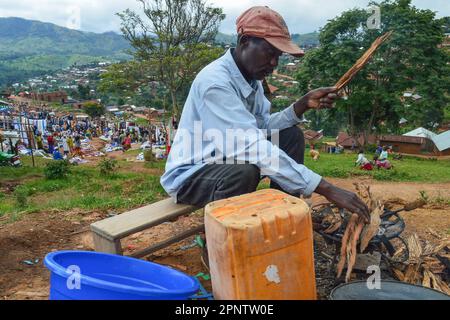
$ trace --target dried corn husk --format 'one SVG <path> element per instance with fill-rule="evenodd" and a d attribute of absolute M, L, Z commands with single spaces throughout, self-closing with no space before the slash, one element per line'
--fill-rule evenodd
<path fill-rule="evenodd" d="M 416 233 L 408 238 L 407 243 L 409 251 L 410 260 L 411 262 L 415 262 L 419 260 L 422 255 L 423 251 L 418 237 Z"/>
<path fill-rule="evenodd" d="M 339 278 L 341 275 L 345 265 L 346 260 L 348 257 L 347 253 L 348 253 L 351 240 L 351 238 L 356 228 L 356 225 L 358 217 L 356 214 L 353 214 L 350 219 L 348 223 L 342 239 L 341 249 L 339 261 L 337 267 L 337 277 Z"/>
<path fill-rule="evenodd" d="M 347 283 L 350 279 L 352 270 L 356 261 L 357 253 L 357 248 L 358 242 L 365 226 L 364 220 L 356 214 L 353 214 L 348 223 L 342 240 L 340 257 L 337 269 L 337 278 L 341 276 L 346 261 L 347 263 L 347 270 L 345 280 Z M 360 197 L 367 205 L 371 213 L 371 222 L 374 221 L 368 227 L 364 233 L 363 240 L 364 241 L 363 246 L 365 249 L 372 238 L 377 234 L 380 221 L 380 216 L 382 212 L 382 203 L 373 197 L 369 186 L 362 184 L 354 183 L 355 187 Z"/>
<path fill-rule="evenodd" d="M 403 272 L 398 269 L 394 268 L 392 270 L 396 278 L 400 281 L 404 282 L 405 280 L 405 276 Z"/>
<path fill-rule="evenodd" d="M 322 223 L 330 224 L 330 225 L 326 230 L 325 228 L 324 233 L 331 234 L 338 230 L 341 227 L 342 223 L 342 219 L 340 215 L 335 213 L 334 215 L 329 215 L 324 218 Z"/>
<path fill-rule="evenodd" d="M 420 282 L 422 276 L 421 275 L 419 272 L 420 264 L 415 264 L 413 265 L 408 265 L 406 270 L 405 272 L 405 276 L 403 281 L 409 283 L 414 284 L 418 284 L 418 282 Z"/>
<path fill-rule="evenodd" d="M 444 282 L 439 276 L 435 276 L 436 281 L 438 286 L 436 289 L 448 295 L 450 295 L 450 288 L 447 283 Z"/>
<path fill-rule="evenodd" d="M 422 255 L 425 256 L 427 256 L 433 254 L 433 253 L 436 248 L 436 246 L 435 246 L 429 242 L 427 240 L 423 249 Z"/>
<path fill-rule="evenodd" d="M 364 229 L 361 234 L 361 238 L 360 251 L 362 254 L 367 247 L 371 239 L 377 235 L 381 221 L 380 217 L 383 212 L 384 206 L 378 201 L 376 205 L 376 207 L 371 213 L 371 217 L 370 224 L 364 227 Z"/>
<path fill-rule="evenodd" d="M 430 271 L 426 270 L 424 270 L 422 284 L 422 286 L 430 288 L 432 288 L 431 283 L 431 278 L 430 274 L 432 275 Z"/>
<path fill-rule="evenodd" d="M 356 261 L 357 253 L 357 244 L 364 226 L 365 225 L 362 219 L 358 217 L 357 224 L 354 233 L 351 237 L 351 242 L 350 240 L 349 245 L 347 248 L 347 271 L 345 280 L 347 283 L 350 279 L 352 271 Z"/>
<path fill-rule="evenodd" d="M 379 37 L 373 42 L 371 46 L 345 74 L 339 80 L 335 85 L 338 91 L 347 85 L 360 70 L 365 66 L 379 46 L 384 42 L 392 35 L 393 31 L 390 31 L 385 34 Z"/>
<path fill-rule="evenodd" d="M 428 232 L 432 235 L 438 239 L 439 239 L 443 238 L 434 230 L 430 228 L 428 228 Z"/>
<path fill-rule="evenodd" d="M 392 210 L 394 207 L 399 206 L 404 206 L 406 202 L 406 201 L 400 198 L 396 197 L 395 198 L 391 198 L 386 201 L 384 201 L 384 205 L 386 209 Z"/>
<path fill-rule="evenodd" d="M 411 211 L 415 209 L 423 207 L 426 203 L 427 202 L 423 199 L 419 199 L 412 202 L 408 203 L 404 206 L 404 210 L 407 211 Z"/>
<path fill-rule="evenodd" d="M 448 247 L 450 250 L 450 240 L 446 239 L 446 240 L 442 242 L 438 245 L 437 245 L 433 251 L 433 254 L 435 254 Z"/>
<path fill-rule="evenodd" d="M 428 270 L 434 273 L 435 274 L 439 274 L 444 272 L 446 268 L 446 266 L 441 263 L 441 261 L 434 257 L 426 257 L 425 259 L 424 257 L 423 267 Z"/>

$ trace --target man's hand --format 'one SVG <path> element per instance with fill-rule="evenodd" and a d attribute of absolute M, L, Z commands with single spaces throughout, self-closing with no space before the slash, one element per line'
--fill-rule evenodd
<path fill-rule="evenodd" d="M 334 108 L 335 101 L 338 97 L 337 93 L 337 89 L 334 87 L 327 87 L 325 88 L 321 88 L 313 90 L 308 93 L 295 103 L 294 107 L 297 115 L 299 117 L 305 112 L 309 109 L 317 109 Z"/>
<path fill-rule="evenodd" d="M 357 214 L 365 220 L 365 223 L 369 223 L 370 219 L 370 215 L 369 210 L 365 203 L 354 193 L 337 187 L 332 185 L 324 180 L 322 180 L 319 185 L 316 189 L 315 192 L 324 196 L 331 202 L 338 206 L 340 208 L 344 208 L 353 213 Z"/>

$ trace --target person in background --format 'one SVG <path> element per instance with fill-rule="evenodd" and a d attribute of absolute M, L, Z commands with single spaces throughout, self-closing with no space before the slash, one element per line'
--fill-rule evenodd
<path fill-rule="evenodd" d="M 86 134 L 85 134 L 87 139 L 90 140 L 91 140 L 91 130 L 89 128 L 86 130 Z"/>
<path fill-rule="evenodd" d="M 320 154 L 318 150 L 315 149 L 314 145 L 311 145 L 310 156 L 314 159 L 312 160 L 316 161 L 320 158 Z"/>
<path fill-rule="evenodd" d="M 53 135 L 54 134 L 50 134 L 47 138 L 48 146 L 48 153 L 53 154 L 54 149 L 54 145 L 55 141 Z"/>
<path fill-rule="evenodd" d="M 66 157 L 68 157 L 70 152 L 70 148 L 67 140 L 68 140 L 66 136 L 63 136 L 61 140 L 62 145 L 65 158 Z"/>
<path fill-rule="evenodd" d="M 379 159 L 380 161 L 384 161 L 388 159 L 388 157 L 387 146 L 383 146 L 382 150 L 380 154 Z"/>
<path fill-rule="evenodd" d="M 378 145 L 376 149 L 376 153 L 375 151 L 376 155 L 378 155 L 379 156 L 383 150 L 382 146 L 380 145 Z"/>
<path fill-rule="evenodd" d="M 72 136 L 73 135 L 69 135 L 67 139 L 67 143 L 69 148 L 70 153 L 73 153 L 74 147 L 74 142 Z"/>
<path fill-rule="evenodd" d="M 81 156 L 79 157 L 84 158 L 84 156 L 81 150 L 81 139 L 79 135 L 77 135 L 76 137 L 75 135 L 74 148 L 74 156 Z"/>
<path fill-rule="evenodd" d="M 389 160 L 380 160 L 378 156 L 376 154 L 374 157 L 374 162 L 377 167 L 377 169 L 381 169 L 380 168 L 388 170 L 392 168 L 393 167 L 390 162 Z"/>
<path fill-rule="evenodd" d="M 358 157 L 355 163 L 355 165 L 358 165 L 360 169 L 369 171 L 373 170 L 373 167 L 370 161 L 365 157 L 364 152 L 362 149 L 360 149 L 358 155 Z"/>
<path fill-rule="evenodd" d="M 60 152 L 58 148 L 55 148 L 55 149 L 53 153 L 53 159 L 56 160 L 64 160 L 64 159 Z"/>
<path fill-rule="evenodd" d="M 42 150 L 44 149 L 42 135 L 39 131 L 38 134 L 36 138 L 37 148 L 37 149 Z"/>
<path fill-rule="evenodd" d="M 20 146 L 25 146 L 25 145 L 21 139 L 18 139 L 14 147 L 14 151 L 15 155 L 18 155 L 19 153 Z"/>
<path fill-rule="evenodd" d="M 123 152 L 125 152 L 129 150 L 130 148 L 131 150 L 131 139 L 130 134 L 127 134 L 122 144 L 123 146 Z"/>
<path fill-rule="evenodd" d="M 125 131 L 123 130 L 120 131 L 119 140 L 119 144 L 123 144 L 126 137 Z"/>

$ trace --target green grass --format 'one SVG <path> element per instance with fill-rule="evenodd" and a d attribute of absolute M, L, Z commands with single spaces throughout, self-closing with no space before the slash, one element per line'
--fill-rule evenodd
<path fill-rule="evenodd" d="M 165 196 L 165 192 L 159 182 L 160 176 L 138 173 L 127 173 L 117 172 L 110 176 L 102 176 L 97 168 L 82 166 L 72 167 L 72 172 L 66 179 L 46 180 L 43 174 L 44 165 L 36 168 L 25 166 L 21 168 L 0 168 L 0 181 L 12 181 L 11 176 L 19 184 L 12 193 L 1 193 L 0 200 L 0 216 L 9 216 L 11 222 L 19 219 L 25 214 L 53 209 L 60 210 L 67 210 L 78 209 L 90 211 L 95 210 L 126 210 L 142 206 L 158 200 Z"/>
<path fill-rule="evenodd" d="M 164 161 L 145 163 L 144 167 L 152 170 L 147 173 L 128 171 L 135 164 L 126 162 L 120 162 L 120 170 L 109 176 L 102 176 L 98 168 L 85 166 L 74 166 L 66 179 L 46 180 L 43 173 L 47 160 L 36 158 L 36 168 L 32 167 L 30 158 L 23 156 L 22 161 L 24 165 L 19 168 L 0 167 L 0 183 L 4 182 L 17 184 L 14 192 L 0 193 L 0 217 L 4 216 L 8 217 L 7 221 L 16 221 L 26 214 L 48 210 L 68 210 L 77 209 L 89 211 L 98 210 L 127 210 L 149 204 L 167 196 L 159 182 L 160 176 L 164 171 L 165 165 Z M 380 181 L 392 181 L 399 182 L 406 181 L 430 183 L 437 182 L 450 182 L 450 160 L 436 161 L 411 157 L 406 157 L 401 161 L 392 161 L 394 170 L 383 170 L 363 171 L 353 166 L 357 154 L 344 154 L 334 155 L 322 153 L 319 161 L 315 162 L 309 156 L 309 150 L 306 149 L 305 165 L 324 177 L 343 178 L 362 176 L 368 176 Z M 435 203 L 448 203 L 449 199 L 437 197 Z M 269 188 L 267 181 L 262 181 L 257 189 Z"/>
<path fill-rule="evenodd" d="M 165 169 L 166 161 L 156 161 L 152 162 L 145 162 L 144 167 L 150 169 L 159 169 L 164 171 Z"/>
<path fill-rule="evenodd" d="M 369 176 L 376 180 L 384 181 L 409 182 L 426 182 L 430 183 L 437 182 L 450 182 L 450 160 L 435 161 L 421 158 L 407 157 L 400 161 L 390 159 L 391 163 L 393 164 L 394 168 L 390 170 L 383 170 L 363 171 L 354 166 L 357 156 L 356 154 L 333 154 L 321 153 L 319 161 L 313 161 L 309 155 L 309 149 L 307 149 L 305 155 L 305 165 L 312 170 L 325 177 L 342 178 L 348 178 L 358 176 Z"/>
<path fill-rule="evenodd" d="M 143 150 L 137 149 L 133 150 L 129 150 L 124 153 L 127 157 L 134 157 L 134 158 L 138 156 L 142 151 Z"/>

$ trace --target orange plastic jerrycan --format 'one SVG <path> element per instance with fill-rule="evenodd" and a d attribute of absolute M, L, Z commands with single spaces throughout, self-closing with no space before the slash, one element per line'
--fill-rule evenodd
<path fill-rule="evenodd" d="M 205 226 L 212 284 L 215 299 L 222 300 L 240 299 L 255 300 L 298 300 L 316 300 L 312 222 L 308 205 L 300 199 L 286 194 L 277 190 L 268 189 L 211 203 L 205 207 Z"/>

